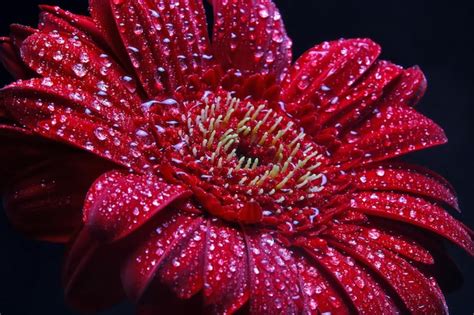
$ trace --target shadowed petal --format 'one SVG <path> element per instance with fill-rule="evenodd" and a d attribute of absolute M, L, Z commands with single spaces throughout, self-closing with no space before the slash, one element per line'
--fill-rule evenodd
<path fill-rule="evenodd" d="M 126 247 L 114 245 L 101 245 L 90 233 L 87 229 L 83 229 L 75 239 L 68 250 L 66 257 L 63 273 L 63 284 L 65 288 L 65 297 L 67 302 L 75 308 L 83 312 L 90 313 L 96 312 L 107 308 L 119 302 L 124 298 L 124 294 L 120 280 L 120 267 L 125 255 L 128 251 Z"/>
<path fill-rule="evenodd" d="M 58 150 L 60 146 L 39 136 L 34 134 L 29 130 L 13 126 L 0 124 L 0 143 L 2 144 L 2 148 L 0 151 L 0 174 L 3 180 L 0 185 L 2 188 L 8 181 L 11 177 L 17 174 L 23 169 L 27 167 L 31 164 L 31 161 L 38 161 L 44 159 L 50 152 L 52 156 L 62 152 Z"/>
<path fill-rule="evenodd" d="M 55 155 L 53 152 L 45 153 L 43 159 L 38 160 L 20 171 L 8 182 L 8 187 L 3 194 L 5 210 L 12 224 L 22 232 L 37 239 L 58 242 L 67 242 L 77 233 L 82 225 L 82 208 L 87 190 L 96 178 L 111 166 L 88 153 L 74 152 L 59 153 L 57 150 Z"/>
<path fill-rule="evenodd" d="M 22 61 L 19 55 L 18 51 L 14 45 L 11 39 L 7 37 L 0 37 L 0 62 L 7 71 L 12 75 L 14 79 L 23 79 L 29 77 L 30 73 L 25 65 Z"/>

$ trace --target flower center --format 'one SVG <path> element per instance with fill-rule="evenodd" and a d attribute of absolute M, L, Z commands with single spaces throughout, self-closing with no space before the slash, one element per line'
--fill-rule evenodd
<path fill-rule="evenodd" d="M 318 194 L 323 189 L 326 182 L 326 176 L 318 171 L 323 157 L 318 146 L 302 131 L 297 129 L 292 121 L 264 103 L 256 105 L 227 95 L 224 99 L 220 97 L 206 97 L 202 103 L 187 104 L 186 113 L 180 117 L 179 143 L 173 147 L 178 149 L 179 157 L 174 154 L 173 163 L 187 174 L 187 183 L 195 184 L 196 189 L 216 198 L 223 207 L 229 206 L 228 210 L 239 222 L 239 213 L 251 204 L 261 210 L 263 218 L 287 215 L 292 211 L 300 211 L 307 208 L 312 216 L 317 211 L 313 207 Z M 191 173 L 194 180 L 188 179 Z"/>

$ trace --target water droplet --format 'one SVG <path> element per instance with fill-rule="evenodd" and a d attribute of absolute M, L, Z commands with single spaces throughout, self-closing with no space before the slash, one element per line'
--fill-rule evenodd
<path fill-rule="evenodd" d="M 373 229 L 369 231 L 368 234 L 369 238 L 373 239 L 374 240 L 378 239 L 380 237 L 380 233 L 377 230 Z"/>
<path fill-rule="evenodd" d="M 86 52 L 82 52 L 80 55 L 80 59 L 81 63 L 88 63 L 90 62 L 90 58 L 88 54 Z"/>
<path fill-rule="evenodd" d="M 103 141 L 107 139 L 107 135 L 102 127 L 99 127 L 95 129 L 94 132 L 95 135 L 98 140 Z"/>
<path fill-rule="evenodd" d="M 83 64 L 76 64 L 72 66 L 73 73 L 74 72 L 79 78 L 83 78 L 86 75 L 88 71 L 84 66 Z"/>
<path fill-rule="evenodd" d="M 261 8 L 259 11 L 259 15 L 260 17 L 265 19 L 269 17 L 269 13 L 267 9 L 265 8 Z"/>
<path fill-rule="evenodd" d="M 52 87 L 53 85 L 53 83 L 51 79 L 49 78 L 43 78 L 42 83 L 42 85 L 48 87 Z"/>
<path fill-rule="evenodd" d="M 129 52 L 130 59 L 134 68 L 138 68 L 140 67 L 140 63 L 138 59 L 139 49 L 135 47 L 131 46 L 128 46 L 127 48 L 128 54 Z"/>
<path fill-rule="evenodd" d="M 171 99 L 166 99 L 162 101 L 157 102 L 162 105 L 173 106 L 171 105 L 176 105 L 179 103 L 174 99 L 173 99 L 169 98 Z"/>
<path fill-rule="evenodd" d="M 385 175 L 385 171 L 381 169 L 380 169 L 376 171 L 377 176 L 383 177 Z"/>
<path fill-rule="evenodd" d="M 356 277 L 354 281 L 357 286 L 362 289 L 365 287 L 365 281 L 360 277 Z"/>
<path fill-rule="evenodd" d="M 61 51 L 56 51 L 53 55 L 53 59 L 56 61 L 60 61 L 63 60 L 63 55 Z"/>
<path fill-rule="evenodd" d="M 145 131 L 141 129 L 140 129 L 136 131 L 136 135 L 140 137 L 147 137 L 148 135 L 149 134 Z"/>
<path fill-rule="evenodd" d="M 297 85 L 300 90 L 305 90 L 309 87 L 310 83 L 309 77 L 306 75 L 303 75 Z"/>
<path fill-rule="evenodd" d="M 137 35 L 141 35 L 143 32 L 144 31 L 142 25 L 141 25 L 137 23 L 134 28 L 134 34 Z"/>

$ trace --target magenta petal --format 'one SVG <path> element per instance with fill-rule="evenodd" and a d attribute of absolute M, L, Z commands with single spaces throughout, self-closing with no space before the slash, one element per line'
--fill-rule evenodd
<path fill-rule="evenodd" d="M 117 171 L 112 171 L 105 174 L 97 180 L 89 191 L 87 195 L 84 207 L 84 221 L 86 226 L 96 235 L 105 241 L 115 241 L 125 237 L 147 222 L 154 216 L 174 202 L 189 197 L 191 193 L 181 186 L 171 185 L 159 178 L 153 175 L 142 175 L 128 174 Z"/>
<path fill-rule="evenodd" d="M 70 144 L 127 167 L 132 167 L 138 172 L 143 172 L 150 166 L 145 157 L 154 152 L 148 152 L 145 145 L 139 145 L 150 140 L 152 134 L 149 130 L 146 137 L 138 136 L 136 131 L 140 125 L 133 122 L 127 109 L 116 106 L 106 99 L 102 99 L 98 94 L 81 89 L 88 89 L 81 82 L 54 76 L 50 78 L 40 78 L 14 83 L 0 91 L 1 102 L 12 116 L 31 129 L 45 137 Z M 147 130 L 148 126 L 143 126 L 141 130 Z M 135 124 L 135 128 L 130 128 Z"/>
<path fill-rule="evenodd" d="M 389 105 L 394 106 L 398 105 L 413 106 L 417 104 L 424 94 L 426 90 L 427 86 L 427 82 L 425 77 L 422 71 L 417 67 L 414 67 L 404 70 L 400 78 L 397 83 L 392 89 L 384 98 L 383 103 L 387 106 Z"/>
<path fill-rule="evenodd" d="M 170 289 L 179 299 L 189 299 L 197 294 L 203 287 L 204 281 L 205 259 L 207 247 L 208 231 L 208 221 L 203 221 L 180 245 L 172 249 L 164 260 L 158 273 L 159 281 Z M 207 268 L 209 268 L 209 263 Z"/>
<path fill-rule="evenodd" d="M 105 93 L 109 88 L 105 82 L 100 82 L 92 89 L 80 80 L 53 76 L 45 78 L 37 78 L 15 82 L 8 86 L 2 89 L 1 94 L 4 100 L 5 106 L 18 120 L 26 125 L 34 124 L 39 120 L 52 115 L 56 112 L 61 113 L 67 113 L 76 112 L 78 116 L 90 117 L 91 122 L 97 121 L 123 131 L 130 132 L 130 126 L 133 120 L 133 113 L 125 107 L 121 107 L 120 97 L 115 95 L 105 96 L 99 92 L 101 91 Z M 100 90 L 101 87 L 105 91 Z"/>

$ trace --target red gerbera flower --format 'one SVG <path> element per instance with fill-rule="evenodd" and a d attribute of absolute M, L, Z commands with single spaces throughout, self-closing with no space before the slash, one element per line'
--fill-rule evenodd
<path fill-rule="evenodd" d="M 343 39 L 314 46 L 291 66 L 291 42 L 286 34 L 281 17 L 271 0 L 213 0 L 214 25 L 212 42 L 208 37 L 205 13 L 200 0 L 90 0 L 91 17 L 75 15 L 55 7 L 43 6 L 38 29 L 13 24 L 10 38 L 1 38 L 1 59 L 8 70 L 20 80 L 1 90 L 1 171 L 8 181 L 4 188 L 6 210 L 13 224 L 30 236 L 69 244 L 64 273 L 67 300 L 80 310 L 93 311 L 110 306 L 126 297 L 137 303 L 139 315 L 183 309 L 222 314 L 240 311 L 256 314 L 397 314 L 409 311 L 414 314 L 447 314 L 446 302 L 435 280 L 435 259 L 440 252 L 439 235 L 474 253 L 471 231 L 449 215 L 443 208 L 459 208 L 453 189 L 443 178 L 425 169 L 393 160 L 404 154 L 447 142 L 442 129 L 413 108 L 427 88 L 424 76 L 417 67 L 405 69 L 378 58 L 381 47 L 367 39 Z"/>

